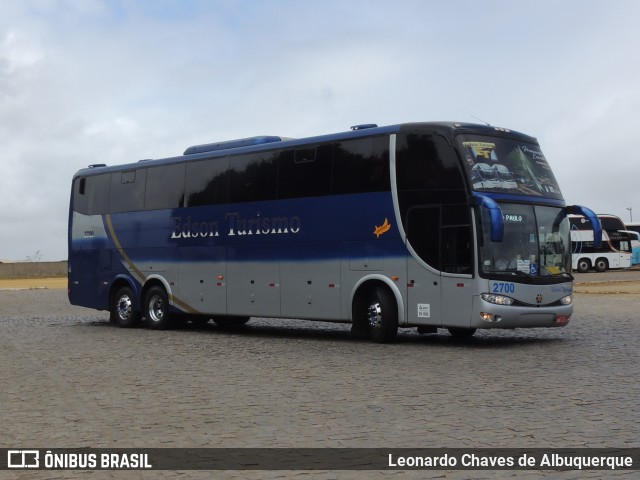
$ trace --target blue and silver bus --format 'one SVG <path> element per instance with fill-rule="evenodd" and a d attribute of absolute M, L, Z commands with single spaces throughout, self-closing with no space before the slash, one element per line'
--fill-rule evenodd
<path fill-rule="evenodd" d="M 569 213 L 589 217 L 597 240 L 601 237 L 599 220 L 590 209 L 565 204 L 556 180 L 535 138 L 502 128 L 461 123 L 429 122 L 387 126 L 359 125 L 346 132 L 301 139 L 265 136 L 188 147 L 182 156 L 110 166 L 99 164 L 80 170 L 73 176 L 69 218 L 69 297 L 71 304 L 109 311 L 112 321 L 126 328 L 143 321 L 149 328 L 166 328 L 180 321 L 226 325 L 244 324 L 251 316 L 350 322 L 353 333 L 380 342 L 393 341 L 399 328 L 417 328 L 420 333 L 435 333 L 441 327 L 455 336 L 470 336 L 479 328 L 557 327 L 567 325 L 572 314 L 573 286 Z M 509 172 L 510 182 L 477 182 L 477 163 Z"/>

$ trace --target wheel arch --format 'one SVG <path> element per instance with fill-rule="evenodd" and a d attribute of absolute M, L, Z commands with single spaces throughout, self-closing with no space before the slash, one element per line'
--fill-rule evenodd
<path fill-rule="evenodd" d="M 168 281 L 163 277 L 156 274 L 148 276 L 141 291 L 139 296 L 141 304 L 147 293 L 151 288 L 155 286 L 162 286 L 167 294 L 169 305 L 173 306 L 174 304 L 172 290 L 170 285 Z"/>
<path fill-rule="evenodd" d="M 398 324 L 401 325 L 405 324 L 405 307 L 401 292 L 396 283 L 384 275 L 369 275 L 360 279 L 354 286 L 351 293 L 350 301 L 351 305 L 349 319 L 352 323 L 357 316 L 356 310 L 359 308 L 360 300 L 365 298 L 367 293 L 375 286 L 384 286 L 390 290 L 396 302 L 398 312 Z"/>

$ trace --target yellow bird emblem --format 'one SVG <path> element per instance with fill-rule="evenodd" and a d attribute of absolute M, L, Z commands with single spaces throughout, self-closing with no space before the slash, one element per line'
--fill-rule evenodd
<path fill-rule="evenodd" d="M 389 219 L 385 218 L 384 223 L 380 226 L 375 226 L 375 229 L 373 233 L 375 234 L 378 239 L 382 234 L 383 234 L 387 232 L 391 229 L 391 225 L 388 220 Z"/>

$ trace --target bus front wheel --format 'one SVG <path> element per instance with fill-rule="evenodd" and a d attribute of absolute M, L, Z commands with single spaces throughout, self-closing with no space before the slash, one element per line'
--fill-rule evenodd
<path fill-rule="evenodd" d="M 148 326 L 153 329 L 168 329 L 171 325 L 171 315 L 169 311 L 169 306 L 168 297 L 165 289 L 159 286 L 155 286 L 150 288 L 145 296 L 144 307 L 144 311 Z"/>
<path fill-rule="evenodd" d="M 590 270 L 591 266 L 590 262 L 587 258 L 583 258 L 579 260 L 577 264 L 577 268 L 578 272 L 582 273 L 586 273 Z"/>
<path fill-rule="evenodd" d="M 389 289 L 381 286 L 376 286 L 372 288 L 367 297 L 367 317 L 370 335 L 373 340 L 378 343 L 388 343 L 393 341 L 397 335 L 398 325 L 398 315 L 396 302 Z"/>
<path fill-rule="evenodd" d="M 606 259 L 604 258 L 598 258 L 595 263 L 594 269 L 598 272 L 605 272 L 608 268 L 608 263 Z"/>
<path fill-rule="evenodd" d="M 112 299 L 110 311 L 110 320 L 114 323 L 121 327 L 130 328 L 137 326 L 140 320 L 140 313 L 134 309 L 133 300 L 134 297 L 131 288 L 127 286 L 120 287 Z"/>

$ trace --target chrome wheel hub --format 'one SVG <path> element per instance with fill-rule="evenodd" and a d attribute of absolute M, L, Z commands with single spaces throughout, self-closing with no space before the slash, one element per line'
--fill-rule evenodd
<path fill-rule="evenodd" d="M 132 313 L 132 302 L 129 296 L 126 295 L 119 298 L 117 304 L 117 313 L 118 317 L 122 320 L 127 320 L 131 317 Z"/>
<path fill-rule="evenodd" d="M 161 322 L 164 316 L 164 311 L 165 307 L 163 299 L 158 295 L 154 295 L 149 302 L 149 308 L 148 310 L 150 318 L 148 319 L 154 322 Z"/>
<path fill-rule="evenodd" d="M 376 328 L 380 328 L 382 324 L 382 311 L 381 307 L 379 303 L 373 303 L 368 308 L 368 320 L 370 327 Z"/>

